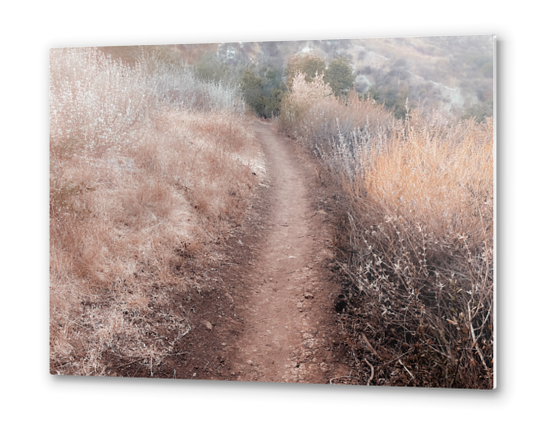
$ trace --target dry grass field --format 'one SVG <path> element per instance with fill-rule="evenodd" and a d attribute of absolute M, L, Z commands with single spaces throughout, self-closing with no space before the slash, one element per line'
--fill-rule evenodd
<path fill-rule="evenodd" d="M 260 150 L 242 104 L 232 88 L 206 85 L 195 80 L 189 72 L 175 69 L 150 58 L 129 65 L 112 59 L 96 49 L 58 49 L 51 52 L 50 227 L 50 310 L 51 372 L 56 374 L 103 375 L 110 373 L 111 358 L 120 358 L 126 362 L 139 360 L 152 370 L 192 327 L 183 305 L 173 302 L 174 295 L 210 282 L 198 271 L 220 259 L 210 247 L 225 237 L 230 229 L 243 219 L 253 191 L 263 174 Z"/>

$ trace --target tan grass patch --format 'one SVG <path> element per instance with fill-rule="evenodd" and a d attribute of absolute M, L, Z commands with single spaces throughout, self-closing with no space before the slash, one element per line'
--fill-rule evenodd
<path fill-rule="evenodd" d="M 140 92 L 152 66 L 143 64 L 127 67 L 119 62 L 113 62 L 91 49 L 52 53 L 51 86 L 52 111 L 50 151 L 51 162 L 50 189 L 50 295 L 51 373 L 107 376 L 111 371 L 111 363 L 126 363 L 136 360 L 151 370 L 167 356 L 179 349 L 182 338 L 192 326 L 182 305 L 173 303 L 173 298 L 188 289 L 212 283 L 198 276 L 189 278 L 189 270 L 197 271 L 210 261 L 211 245 L 226 237 L 231 226 L 242 222 L 252 194 L 263 175 L 254 175 L 252 165 L 261 158 L 261 153 L 248 119 L 236 109 L 217 109 L 204 104 L 203 110 L 181 108 L 166 97 L 149 100 Z M 92 102 L 96 93 L 103 98 L 94 109 Z M 214 89 L 212 96 L 219 99 L 220 93 Z M 197 93 L 201 93 L 202 86 L 197 82 Z"/>

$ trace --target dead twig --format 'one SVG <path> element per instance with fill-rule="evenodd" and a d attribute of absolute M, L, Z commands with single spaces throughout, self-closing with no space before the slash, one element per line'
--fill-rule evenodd
<path fill-rule="evenodd" d="M 480 358 L 486 372 L 488 372 L 489 371 L 487 366 L 483 357 L 483 355 L 477 343 L 477 339 L 478 339 L 475 335 L 474 329 L 472 323 L 470 305 L 470 300 L 467 305 L 469 320 L 470 330 L 473 342 L 473 343 L 472 347 L 476 348 L 476 350 Z"/>
<path fill-rule="evenodd" d="M 354 378 L 351 375 L 349 376 L 343 376 L 331 378 L 329 382 L 330 385 L 333 385 L 332 381 L 337 379 L 344 378 Z"/>
<path fill-rule="evenodd" d="M 398 361 L 403 367 L 412 378 L 415 382 L 415 378 L 408 368 L 403 364 L 401 360 L 398 360 Z"/>
<path fill-rule="evenodd" d="M 368 339 L 364 333 L 361 333 L 361 335 L 364 341 L 368 347 L 371 352 L 378 358 L 379 358 L 379 356 L 376 350 L 373 348 Z"/>
<path fill-rule="evenodd" d="M 369 386 L 374 376 L 374 367 L 368 362 L 366 358 L 364 358 L 364 360 L 369 366 L 371 370 L 371 375 L 367 383 L 367 386 Z"/>
<path fill-rule="evenodd" d="M 114 367 L 110 367 L 113 369 L 125 367 L 140 361 L 142 359 L 137 359 L 137 360 L 130 362 L 126 364 L 120 365 Z"/>
<path fill-rule="evenodd" d="M 133 376 L 134 377 L 135 377 L 142 365 L 141 363 L 138 369 L 137 369 Z"/>
<path fill-rule="evenodd" d="M 413 349 L 411 348 L 406 352 L 391 360 L 386 362 L 383 364 L 381 365 L 383 366 L 387 365 L 398 360 L 404 356 L 410 353 Z"/>

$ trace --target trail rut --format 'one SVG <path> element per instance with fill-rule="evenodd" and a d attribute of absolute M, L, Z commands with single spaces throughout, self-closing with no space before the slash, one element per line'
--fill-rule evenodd
<path fill-rule="evenodd" d="M 332 258 L 323 210 L 315 210 L 309 187 L 311 175 L 307 165 L 296 156 L 291 141 L 278 136 L 272 129 L 270 124 L 258 123 L 257 129 L 266 157 L 267 176 L 265 182 L 266 188 L 251 218 L 252 234 L 233 242 L 244 248 L 238 262 L 244 262 L 244 266 L 239 266 L 235 275 L 238 280 L 237 289 L 233 294 L 237 312 L 244 326 L 228 344 L 231 379 L 249 381 L 327 383 L 330 378 L 348 373 L 348 368 L 341 364 L 333 346 L 338 330 L 332 310 L 337 288 L 333 286 L 323 264 Z"/>

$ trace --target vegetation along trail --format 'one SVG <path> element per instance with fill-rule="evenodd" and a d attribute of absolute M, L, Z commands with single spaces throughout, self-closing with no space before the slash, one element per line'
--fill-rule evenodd
<path fill-rule="evenodd" d="M 494 36 L 375 40 L 323 40 L 276 43 L 253 43 L 52 49 L 50 91 L 50 374 L 157 378 L 494 389 L 494 164 L 493 80 Z"/>
<path fill-rule="evenodd" d="M 252 216 L 252 230 L 243 241 L 235 240 L 236 244 L 250 254 L 250 258 L 239 258 L 233 276 L 238 278 L 240 283 L 234 295 L 237 311 L 244 324 L 230 350 L 231 375 L 240 380 L 282 382 L 327 383 L 330 379 L 350 372 L 345 366 L 339 364 L 334 337 L 338 331 L 332 317 L 332 305 L 335 298 L 329 276 L 321 265 L 332 257 L 322 216 L 326 212 L 313 210 L 309 186 L 311 175 L 307 167 L 296 156 L 291 142 L 277 135 L 268 123 L 258 123 L 258 133 L 265 152 L 267 165 L 267 176 L 262 194 Z"/>

